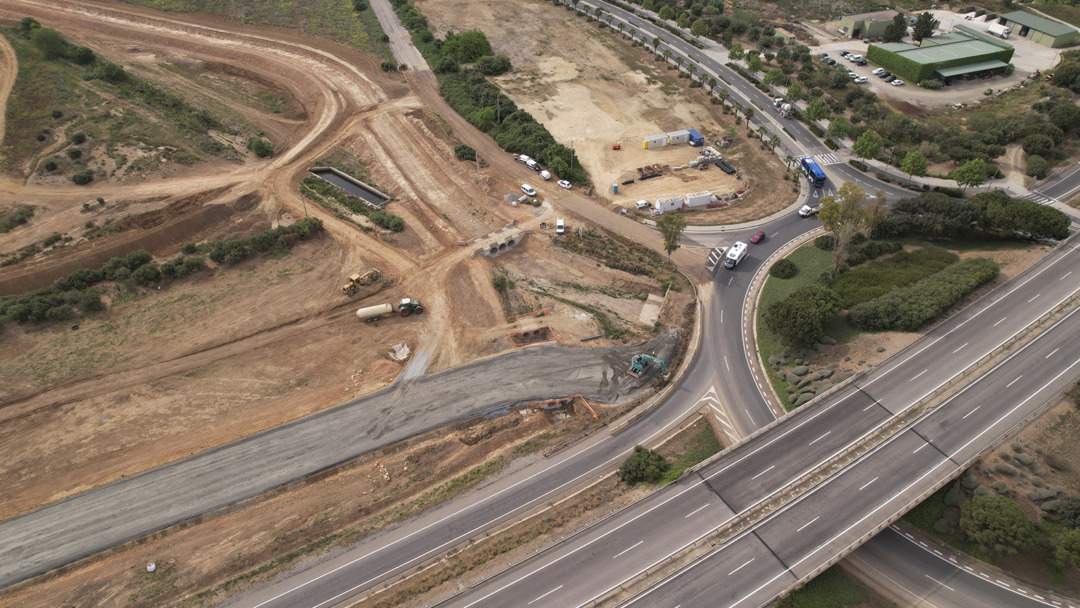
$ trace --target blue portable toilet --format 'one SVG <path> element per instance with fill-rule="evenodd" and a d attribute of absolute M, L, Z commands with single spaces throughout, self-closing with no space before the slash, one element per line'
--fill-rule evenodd
<path fill-rule="evenodd" d="M 618 194 L 618 184 L 612 184 L 612 190 L 613 194 Z"/>
<path fill-rule="evenodd" d="M 690 128 L 692 129 L 688 129 L 690 136 L 689 143 L 693 146 L 702 146 L 704 143 L 704 137 L 698 132 L 694 129 Z"/>

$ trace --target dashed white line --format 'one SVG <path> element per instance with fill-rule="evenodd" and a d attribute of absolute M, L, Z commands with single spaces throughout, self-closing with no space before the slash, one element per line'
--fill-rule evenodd
<path fill-rule="evenodd" d="M 729 287 L 732 284 L 734 276 L 733 276 L 729 278 L 728 285 Z"/>
<path fill-rule="evenodd" d="M 955 589 L 952 588 L 940 581 L 939 581 L 928 575 L 925 576 L 928 578 L 939 585 L 951 591 L 955 592 Z"/>
<path fill-rule="evenodd" d="M 755 560 L 757 558 L 752 558 L 746 562 L 735 569 L 729 573 L 729 577 L 730 576 L 734 574 Z"/>
<path fill-rule="evenodd" d="M 913 454 L 916 453 L 928 445 L 930 445 L 928 443 L 924 443 L 922 444 L 912 452 Z"/>
<path fill-rule="evenodd" d="M 754 480 L 775 468 L 775 464 L 766 469 L 751 478 Z"/>
<path fill-rule="evenodd" d="M 969 412 L 962 417 L 962 419 L 965 419 L 976 411 L 982 406 L 980 405 L 981 406 L 977 406 Z"/>
<path fill-rule="evenodd" d="M 642 540 L 637 543 L 615 555 L 612 559 L 617 558 L 644 543 L 644 540 Z"/>
<path fill-rule="evenodd" d="M 969 344 L 967 343 L 965 343 L 951 353 L 955 354 L 964 348 Z"/>
<path fill-rule="evenodd" d="M 915 380 L 924 374 L 929 370 L 925 369 L 924 370 L 920 372 L 915 376 L 909 380 L 909 382 Z"/>
<path fill-rule="evenodd" d="M 1012 381 L 1007 384 L 1006 386 L 1007 388 L 1012 386 L 1015 383 L 1021 378 L 1022 378 L 1022 375 L 1020 375 Z"/>
<path fill-rule="evenodd" d="M 800 532 L 804 529 L 811 525 L 815 522 L 821 517 L 819 516 L 814 518 L 796 530 L 798 532 Z"/>
<path fill-rule="evenodd" d="M 995 327 L 1002 323 L 1003 322 L 1007 319 L 1007 317 L 1004 317 L 992 325 Z"/>
<path fill-rule="evenodd" d="M 722 325 L 723 321 L 723 317 L 724 313 L 723 308 L 720 313 L 720 322 Z"/>
<path fill-rule="evenodd" d="M 879 477 L 875 477 L 869 481 L 865 484 L 859 488 L 859 492 L 863 490 L 871 485 L 879 479 Z"/>
<path fill-rule="evenodd" d="M 685 516 L 684 515 L 684 519 L 688 518 L 704 509 L 708 507 L 710 503 L 706 503 L 706 504 L 691 512 Z"/>
<path fill-rule="evenodd" d="M 1054 355 L 1061 348 L 1056 348 L 1043 358 L 1046 359 L 1047 359 Z"/>
<path fill-rule="evenodd" d="M 822 439 L 831 433 L 831 431 L 828 431 L 816 439 L 810 442 L 808 445 L 812 445 L 818 441 Z"/>
<path fill-rule="evenodd" d="M 1041 294 L 1037 294 L 1034 296 L 1026 302 L 1031 303 L 1032 302 L 1039 297 L 1040 297 Z"/>
<path fill-rule="evenodd" d="M 724 359 L 724 361 L 726 369 L 730 372 L 731 371 L 730 368 L 729 362 L 727 357 L 725 354 Z"/>
<path fill-rule="evenodd" d="M 559 586 L 527 603 L 531 605 L 534 603 L 555 592 L 563 588 L 564 584 Z"/>
<path fill-rule="evenodd" d="M 1063 280 L 1072 274 L 1072 271 L 1069 271 L 1069 272 L 1062 276 L 1059 280 Z"/>

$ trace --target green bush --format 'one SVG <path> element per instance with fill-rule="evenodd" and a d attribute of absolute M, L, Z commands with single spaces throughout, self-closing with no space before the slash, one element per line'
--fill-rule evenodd
<path fill-rule="evenodd" d="M 657 451 L 647 449 L 638 444 L 631 455 L 623 462 L 618 471 L 618 475 L 622 481 L 628 484 L 645 483 L 654 483 L 660 480 L 663 474 L 670 468 L 670 464 L 664 456 Z"/>
<path fill-rule="evenodd" d="M 247 148 L 253 152 L 258 158 L 264 158 L 271 157 L 274 152 L 274 145 L 262 137 L 252 136 L 247 140 L 246 144 Z"/>
<path fill-rule="evenodd" d="M 95 312 L 104 309 L 104 304 L 97 292 L 92 289 L 84 289 L 80 294 L 78 304 L 78 308 L 85 313 L 88 312 Z"/>
<path fill-rule="evenodd" d="M 74 174 L 71 179 L 77 185 L 85 185 L 90 183 L 93 179 L 94 174 L 92 170 L 87 169 L 81 172 Z"/>
<path fill-rule="evenodd" d="M 72 143 L 76 145 L 80 145 L 86 142 L 86 137 L 84 133 L 80 132 L 76 132 L 72 137 Z"/>
<path fill-rule="evenodd" d="M 855 268 L 837 278 L 833 287 L 842 298 L 842 307 L 846 309 L 884 295 L 895 289 L 905 287 L 944 269 L 958 261 L 958 255 L 940 248 L 928 247 L 909 252 L 903 252 L 892 258 L 863 267 Z M 857 266 L 868 259 L 864 249 L 851 251 L 848 261 L 849 266 Z M 871 252 L 880 248 L 874 246 Z"/>
<path fill-rule="evenodd" d="M 1027 162 L 1026 175 L 1034 177 L 1037 179 L 1042 179 L 1046 177 L 1050 170 L 1050 163 L 1041 156 L 1033 154 L 1027 156 Z"/>
<path fill-rule="evenodd" d="M 789 279 L 794 277 L 798 272 L 798 267 L 793 261 L 787 258 L 784 258 L 777 261 L 770 269 L 770 275 L 779 279 Z"/>
<path fill-rule="evenodd" d="M 156 264 L 148 263 L 141 266 L 132 273 L 132 278 L 140 285 L 146 287 L 151 287 L 157 285 L 162 280 L 162 274 L 159 268 Z"/>
<path fill-rule="evenodd" d="M 918 82 L 919 87 L 931 90 L 938 90 L 944 87 L 943 81 L 936 79 L 929 79 Z"/>
<path fill-rule="evenodd" d="M 486 76 L 498 76 L 510 71 L 512 66 L 508 57 L 502 53 L 498 55 L 481 57 L 475 64 L 476 69 Z"/>
<path fill-rule="evenodd" d="M 852 159 L 848 161 L 850 165 L 860 171 L 864 172 L 868 172 L 868 167 L 863 163 L 857 160 Z"/>
<path fill-rule="evenodd" d="M 394 72 L 398 71 L 398 64 L 394 61 L 388 60 L 381 63 L 381 69 L 386 72 Z"/>
<path fill-rule="evenodd" d="M 815 238 L 814 243 L 815 247 L 824 251 L 833 251 L 835 247 L 835 236 L 831 234 L 827 234 Z"/>
<path fill-rule="evenodd" d="M 77 160 L 81 158 L 82 152 L 79 148 L 69 148 L 65 151 L 70 160 Z"/>
<path fill-rule="evenodd" d="M 925 323 L 937 317 L 969 293 L 997 276 L 1000 267 L 993 261 L 983 258 L 969 258 L 906 287 L 857 305 L 851 309 L 848 319 L 857 328 L 869 331 L 915 331 Z"/>
<path fill-rule="evenodd" d="M 182 253 L 188 255 L 196 253 L 197 249 L 197 245 L 193 242 L 186 242 L 182 244 L 180 249 Z"/>
<path fill-rule="evenodd" d="M 791 293 L 786 299 L 770 304 L 764 313 L 763 318 L 766 327 L 785 344 L 799 346 L 806 345 L 823 336 L 823 326 L 839 312 L 841 300 L 837 294 L 827 287 L 812 283 L 803 286 Z"/>
<path fill-rule="evenodd" d="M 396 232 L 401 232 L 404 228 L 404 222 L 402 218 L 396 215 L 382 211 L 373 211 L 368 214 L 368 217 L 372 222 L 381 227 Z"/>
<path fill-rule="evenodd" d="M 454 150 L 456 156 L 458 160 L 467 161 L 472 161 L 476 159 L 476 154 L 474 149 L 466 144 L 460 143 L 455 145 Z"/>

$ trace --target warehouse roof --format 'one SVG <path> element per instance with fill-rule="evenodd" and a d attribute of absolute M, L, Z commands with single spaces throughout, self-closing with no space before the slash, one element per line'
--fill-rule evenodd
<path fill-rule="evenodd" d="M 979 56 L 992 53 L 1000 52 L 1002 48 L 980 40 L 968 39 L 963 41 L 949 42 L 923 47 L 916 47 L 902 43 L 892 43 L 879 45 L 884 49 L 901 55 L 905 58 L 921 64 L 937 63 L 957 59 Z"/>
<path fill-rule="evenodd" d="M 880 21 L 893 19 L 898 13 L 894 10 L 883 10 L 879 11 L 870 12 L 847 16 L 847 18 L 857 22 L 860 21 Z"/>
<path fill-rule="evenodd" d="M 1016 11 L 1006 14 L 1000 16 L 1005 19 L 1044 33 L 1051 36 L 1059 36 L 1079 31 L 1071 26 L 1022 11 Z"/>
<path fill-rule="evenodd" d="M 989 60 L 965 65 L 936 69 L 937 74 L 944 78 L 948 78 L 964 74 L 979 72 L 987 70 L 1006 68 L 1010 64 L 997 60 Z"/>

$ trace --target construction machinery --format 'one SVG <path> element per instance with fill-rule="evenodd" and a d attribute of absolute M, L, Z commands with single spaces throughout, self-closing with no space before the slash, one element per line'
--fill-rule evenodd
<path fill-rule="evenodd" d="M 422 314 L 424 311 L 422 303 L 418 300 L 414 300 L 409 298 L 403 298 L 397 307 L 401 316 L 405 317 L 411 314 Z"/>
<path fill-rule="evenodd" d="M 372 269 L 362 274 L 355 274 L 351 275 L 346 283 L 342 287 L 342 291 L 345 295 L 350 296 L 354 295 L 358 290 L 360 286 L 364 286 L 369 285 L 378 280 L 382 273 L 377 269 Z"/>
<path fill-rule="evenodd" d="M 660 365 L 662 377 L 666 379 L 669 375 L 664 361 L 651 355 L 645 354 L 637 354 L 632 357 L 627 373 L 635 378 L 639 378 L 645 374 L 653 362 Z"/>
<path fill-rule="evenodd" d="M 395 309 L 394 305 L 388 303 L 366 307 L 357 310 L 356 314 L 359 319 L 366 322 L 375 322 L 385 315 L 394 313 Z M 412 314 L 422 314 L 424 311 L 422 303 L 418 300 L 414 300 L 410 298 L 404 298 L 399 303 L 396 310 L 401 316 L 406 317 Z"/>

